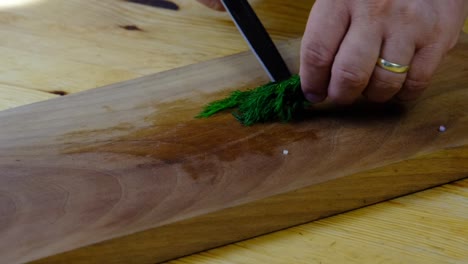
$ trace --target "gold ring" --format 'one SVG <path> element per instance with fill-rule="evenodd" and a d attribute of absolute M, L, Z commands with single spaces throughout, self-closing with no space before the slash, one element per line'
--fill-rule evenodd
<path fill-rule="evenodd" d="M 377 65 L 386 70 L 396 73 L 406 73 L 409 69 L 410 67 L 406 65 L 401 65 L 396 63 L 390 62 L 382 58 L 379 58 L 377 62 Z"/>

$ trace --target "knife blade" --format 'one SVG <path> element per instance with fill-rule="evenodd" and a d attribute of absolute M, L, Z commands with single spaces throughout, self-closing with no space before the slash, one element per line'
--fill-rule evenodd
<path fill-rule="evenodd" d="M 237 27 L 262 66 L 267 73 L 271 81 L 276 82 L 290 78 L 291 74 L 287 66 L 268 33 L 247 0 L 220 0 L 230 15 Z"/>

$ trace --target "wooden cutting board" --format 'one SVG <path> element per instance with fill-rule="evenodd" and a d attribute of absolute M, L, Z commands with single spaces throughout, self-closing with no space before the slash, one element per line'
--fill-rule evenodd
<path fill-rule="evenodd" d="M 90 91 L 6 111 L 0 114 L 0 263 L 18 263 L 53 256 L 43 261 L 48 263 L 59 262 L 63 258 L 77 262 L 152 262 L 161 261 L 348 210 L 468 176 L 467 158 L 462 155 L 468 147 L 468 67 L 468 38 L 463 36 L 457 48 L 448 56 L 434 80 L 431 88 L 420 101 L 405 105 L 373 105 L 363 102 L 352 107 L 340 108 L 325 104 L 315 107 L 303 121 L 292 124 L 267 124 L 244 128 L 229 114 L 222 114 L 210 119 L 198 120 L 193 118 L 205 103 L 228 94 L 233 89 L 253 87 L 267 81 L 265 74 L 249 52 L 194 65 Z M 284 44 L 280 49 L 293 70 L 297 71 L 299 39 Z M 435 162 L 441 166 L 421 174 L 419 169 Z M 152 244 L 138 244 L 142 239 L 148 240 L 148 236 L 155 237 Z M 439 133 L 441 124 L 448 129 Z"/>

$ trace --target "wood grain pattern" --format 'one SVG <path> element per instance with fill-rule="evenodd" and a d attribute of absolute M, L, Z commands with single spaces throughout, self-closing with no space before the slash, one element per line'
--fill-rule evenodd
<path fill-rule="evenodd" d="M 146 231 L 137 233 L 50 257 L 34 262 L 34 264 L 46 264 L 71 262 L 76 263 L 154 263 L 195 252 L 281 229 L 338 213 L 354 208 L 358 208 L 403 194 L 438 185 L 468 175 L 468 147 L 447 150 L 393 164 L 369 171 L 348 176 L 246 204 L 199 216 Z M 305 239 L 314 240 L 314 245 L 330 241 L 329 235 L 321 240 L 316 238 L 315 228 L 309 225 L 274 234 L 203 253 L 174 261 L 174 263 L 275 263 L 291 263 L 298 251 L 307 256 L 306 252 L 316 252 L 316 248 L 306 244 L 299 244 Z M 467 241 L 461 236 L 449 245 L 456 244 L 450 250 L 459 252 L 458 261 L 467 255 L 462 250 Z M 304 238 L 299 242 L 287 246 L 288 241 L 296 241 L 298 230 L 310 230 L 309 238 Z M 319 257 L 314 256 L 321 261 L 333 263 L 332 257 L 326 252 Z M 464 222 L 450 225 L 453 230 L 464 232 Z M 231 249 L 245 246 L 248 250 L 238 252 Z M 340 253 L 346 255 L 356 248 L 349 248 Z M 310 257 L 298 259 L 310 264 Z M 337 260 L 341 263 L 347 263 L 338 254 Z M 278 236 L 286 236 L 285 241 L 277 240 Z M 284 233 L 294 233 L 295 237 L 289 237 Z M 316 246 L 325 249 L 329 244 Z M 436 259 L 447 258 L 445 254 Z M 347 224 L 340 221 L 339 227 Z M 262 245 L 266 245 L 265 249 L 259 250 Z M 438 244 L 436 240 L 428 245 Z M 295 254 L 286 253 L 291 249 Z M 329 232 L 334 233 L 334 225 Z M 428 254 L 426 259 L 433 256 Z M 433 166 L 434 162 L 440 166 Z M 460 203 L 461 208 L 466 207 Z M 417 249 L 419 244 L 414 244 Z M 390 204 L 398 204 L 398 201 Z"/>
<path fill-rule="evenodd" d="M 460 66 L 468 59 L 466 35 L 457 48 L 447 59 L 433 83 L 433 89 L 415 104 L 402 107 L 393 105 L 379 106 L 364 104 L 345 109 L 327 108 L 316 109 L 305 121 L 294 124 L 267 124 L 246 128 L 240 126 L 229 114 L 206 120 L 192 120 L 202 104 L 234 87 L 251 86 L 265 82 L 266 78 L 252 55 L 246 53 L 205 63 L 198 64 L 80 94 L 73 95 L 0 113 L 0 126 L 5 128 L 0 133 L 0 181 L 3 213 L 0 246 L 2 261 L 9 263 L 27 261 L 173 223 L 183 220 L 341 178 L 346 176 L 444 149 L 466 146 L 468 126 L 467 107 L 467 70 Z M 297 70 L 299 41 L 290 41 L 281 48 L 293 70 Z M 458 172 L 452 180 L 466 176 L 466 168 L 457 166 Z M 441 123 L 449 128 L 444 134 L 437 131 Z M 424 188 L 434 179 L 419 182 Z M 288 149 L 291 155 L 283 156 L 282 149 Z"/>
<path fill-rule="evenodd" d="M 170 0 L 179 6 L 178 11 L 152 7 L 121 0 L 86 1 L 80 0 L 39 0 L 34 4 L 5 9 L 0 7 L 0 55 L 2 59 L 0 63 L 0 85 L 4 84 L 20 89 L 32 90 L 31 95 L 14 93 L 9 94 L 10 101 L 4 104 L 0 100 L 0 109 L 36 102 L 38 93 L 44 93 L 46 99 L 50 91 L 64 91 L 69 94 L 140 77 L 146 75 L 244 51 L 248 48 L 228 15 L 224 13 L 212 11 L 193 0 Z M 270 1 L 252 0 L 251 2 L 275 41 L 279 41 L 301 36 L 313 0 L 294 1 L 268 0 Z M 133 25 L 141 30 L 131 30 Z"/>
<path fill-rule="evenodd" d="M 309 264 L 330 263 L 342 263 L 351 264 L 374 263 L 390 264 L 399 263 L 429 264 L 454 263 L 466 263 L 468 259 L 468 231 L 467 227 L 468 219 L 468 180 L 463 180 L 446 185 L 356 210 L 252 239 L 190 256 L 170 262 L 170 264 L 182 264 L 195 263 L 199 264 L 266 263 L 278 264 L 287 263 L 305 263 Z M 437 159 L 432 164 L 441 161 Z"/>

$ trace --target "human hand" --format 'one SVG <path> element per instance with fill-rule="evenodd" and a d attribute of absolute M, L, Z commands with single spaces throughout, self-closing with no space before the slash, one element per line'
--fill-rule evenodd
<path fill-rule="evenodd" d="M 336 0 L 317 0 L 312 9 L 302 42 L 300 71 L 302 87 L 307 99 L 313 102 L 319 102 L 328 97 L 336 103 L 347 104 L 354 102 L 362 93 L 371 101 L 384 102 L 396 97 L 401 100 L 409 100 L 416 99 L 426 89 L 433 74 L 445 55 L 456 43 L 468 11 L 468 0 L 462 0 L 350 0 L 346 1 Z M 407 73 L 394 73 L 375 65 L 379 57 L 394 63 L 411 66 Z"/>
<path fill-rule="evenodd" d="M 347 0 L 317 0 L 312 9 L 301 45 L 301 61 L 300 72 L 302 88 L 307 99 L 312 102 L 319 102 L 328 97 L 336 103 L 349 104 L 353 102 L 362 94 L 371 101 L 384 102 L 396 97 L 401 100 L 415 100 L 428 86 L 431 78 L 444 56 L 456 43 L 468 11 L 468 0 Z M 391 62 L 410 66 L 408 73 L 393 73 L 375 65 L 379 57 Z M 197 0 L 215 10 L 225 10 L 219 0 Z"/>

